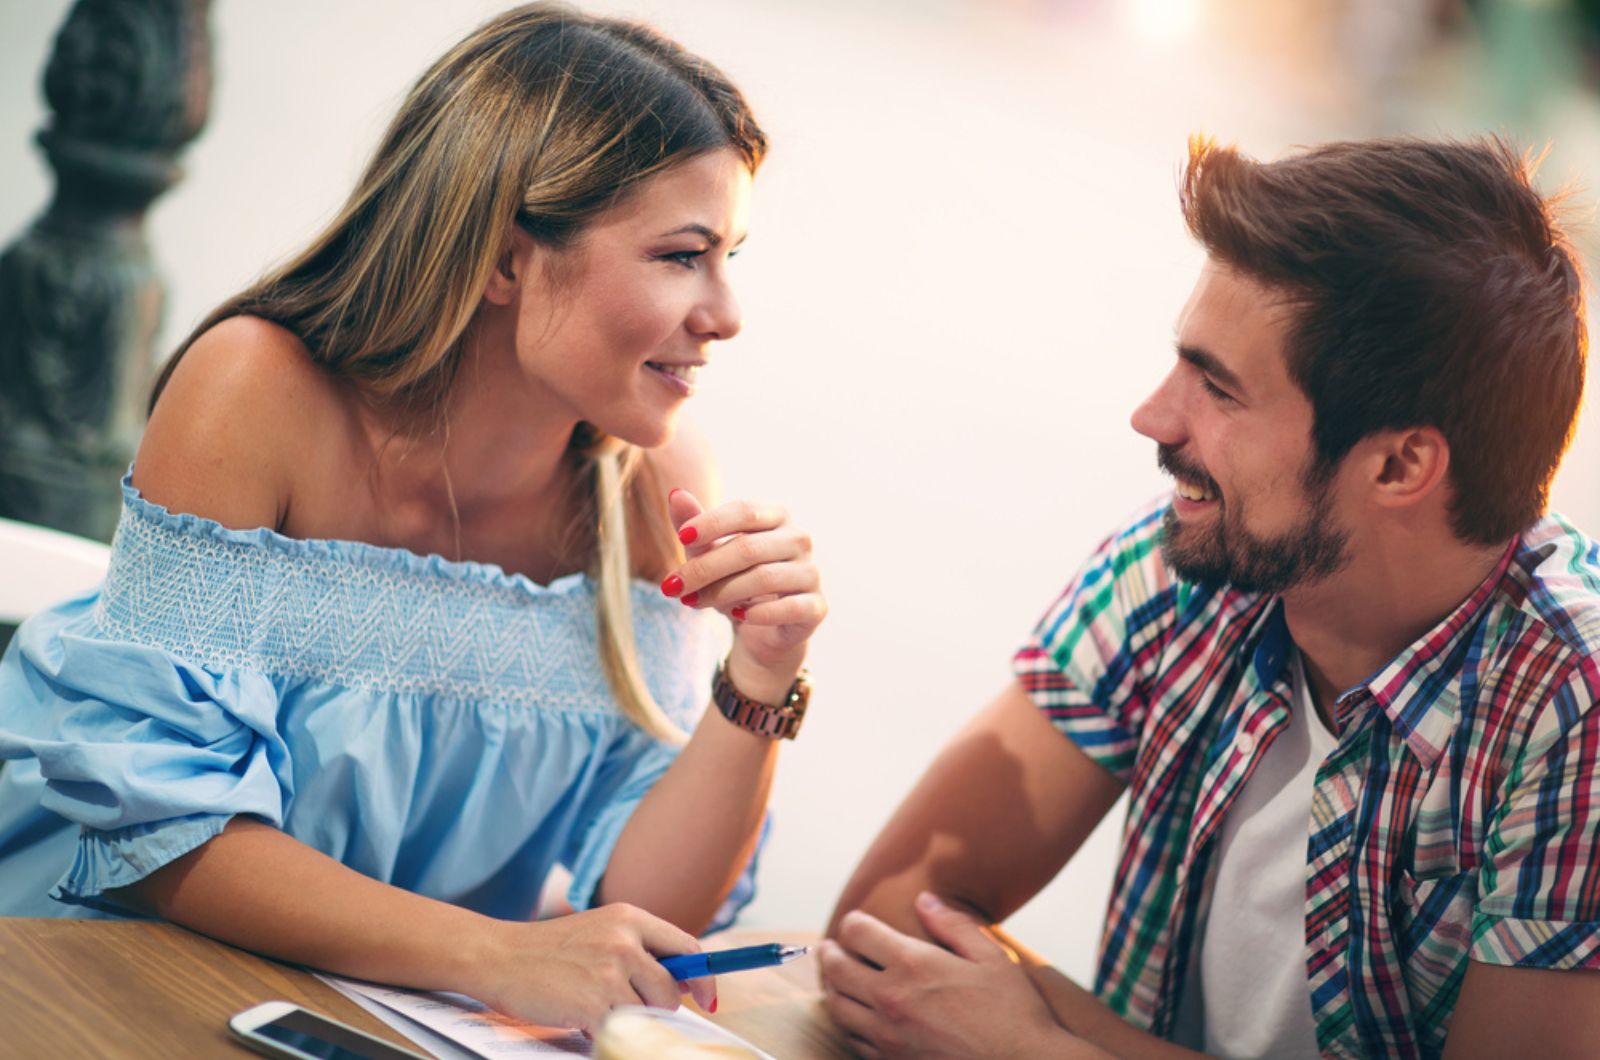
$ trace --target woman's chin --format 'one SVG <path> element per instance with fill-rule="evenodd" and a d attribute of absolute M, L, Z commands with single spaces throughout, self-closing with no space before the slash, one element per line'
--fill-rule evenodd
<path fill-rule="evenodd" d="M 612 425 L 593 424 L 601 431 L 628 444 L 645 449 L 657 448 L 670 442 L 676 432 L 677 416 L 675 411 L 669 416 Z"/>

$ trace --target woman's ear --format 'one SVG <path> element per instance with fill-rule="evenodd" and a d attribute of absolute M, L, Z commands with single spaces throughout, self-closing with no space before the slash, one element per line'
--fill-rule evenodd
<path fill-rule="evenodd" d="M 1431 426 L 1379 432 L 1360 443 L 1371 446 L 1368 465 L 1374 469 L 1369 483 L 1375 501 L 1385 507 L 1399 508 L 1415 504 L 1430 496 L 1444 484 L 1449 463 L 1449 446 L 1441 431 Z"/>
<path fill-rule="evenodd" d="M 514 302 L 519 291 L 522 272 L 528 265 L 532 251 L 532 240 L 519 229 L 514 228 L 509 238 L 506 242 L 495 264 L 483 293 L 484 299 L 492 304 L 504 306 Z"/>

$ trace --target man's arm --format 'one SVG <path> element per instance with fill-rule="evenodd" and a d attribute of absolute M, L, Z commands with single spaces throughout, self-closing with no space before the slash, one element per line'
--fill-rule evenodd
<path fill-rule="evenodd" d="M 1444 1052 L 1445 1060 L 1473 1060 L 1511 1056 L 1552 1058 L 1593 1056 L 1600 1037 L 1600 972 L 1588 970 L 1561 970 L 1513 967 L 1469 961 L 1451 1023 Z"/>
<path fill-rule="evenodd" d="M 957 909 L 919 915 L 915 900 L 923 890 L 975 913 L 986 932 L 1022 968 L 1060 1026 L 1072 1032 L 1087 1055 L 1097 1055 L 1094 1046 L 1118 1056 L 1187 1057 L 1198 1055 L 1135 1028 L 1024 946 L 992 926 L 1011 914 L 1054 877 L 1120 797 L 1124 784 L 1054 728 L 1018 683 L 1005 688 L 942 752 L 878 836 L 846 886 L 832 916 L 827 933 L 844 944 L 824 953 L 824 973 L 836 969 L 829 983 L 830 1010 L 861 1028 L 875 1027 L 898 1042 L 925 1040 L 942 1018 L 934 994 L 945 1000 L 959 995 L 958 982 L 983 975 L 995 1002 L 1015 984 L 1007 975 L 970 964 L 983 950 L 978 942 L 943 959 L 923 958 L 909 975 L 896 966 L 875 974 L 850 943 L 906 947 L 856 917 L 844 926 L 845 914 L 858 909 L 913 938 L 951 946 L 927 928 L 938 918 L 950 921 L 952 931 L 963 931 Z M 861 1055 L 894 1056 L 901 1052 L 881 1038 L 875 1046 L 851 1031 Z M 1015 1027 L 995 1027 L 996 1040 Z"/>
<path fill-rule="evenodd" d="M 1118 799 L 1124 785 L 1053 728 L 1019 684 L 1012 683 L 945 747 L 875 840 L 844 889 L 831 918 L 827 934 L 836 935 L 840 918 L 854 908 L 866 911 L 899 930 L 926 938 L 912 907 L 918 893 L 927 889 L 992 921 L 1005 919 L 1052 879 Z"/>

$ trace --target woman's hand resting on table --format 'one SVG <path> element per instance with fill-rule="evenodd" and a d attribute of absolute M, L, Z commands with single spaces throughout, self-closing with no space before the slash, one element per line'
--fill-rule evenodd
<path fill-rule="evenodd" d="M 668 495 L 669 510 L 688 560 L 662 582 L 662 591 L 690 606 L 715 608 L 735 622 L 734 644 L 728 665 L 730 676 L 743 693 L 766 702 L 771 694 L 753 685 L 786 689 L 800 669 L 809 639 L 826 615 L 827 608 L 809 534 L 793 526 L 781 506 L 740 501 L 725 503 L 707 511 L 690 492 L 679 489 Z"/>
<path fill-rule="evenodd" d="M 467 992 L 499 1012 L 551 1027 L 576 1027 L 592 1035 L 612 1008 L 623 1005 L 645 1005 L 674 1010 L 680 1003 L 680 986 L 658 960 L 662 956 L 701 952 L 695 937 L 636 907 L 620 903 L 542 921 L 524 922 L 493 921 L 475 983 Z M 708 977 L 680 985 L 704 1010 L 715 1009 L 715 980 Z"/>

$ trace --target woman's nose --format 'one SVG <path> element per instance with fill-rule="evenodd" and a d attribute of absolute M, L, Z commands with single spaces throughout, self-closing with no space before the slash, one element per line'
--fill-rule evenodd
<path fill-rule="evenodd" d="M 742 328 L 742 311 L 730 284 L 719 278 L 701 302 L 697 305 L 688 322 L 691 331 L 708 339 L 727 340 L 736 336 Z"/>

